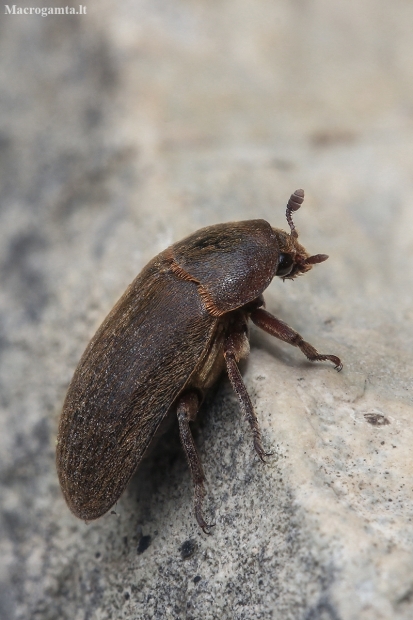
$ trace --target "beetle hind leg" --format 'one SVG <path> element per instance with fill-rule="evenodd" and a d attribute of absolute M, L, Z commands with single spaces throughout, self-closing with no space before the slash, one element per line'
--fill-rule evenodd
<path fill-rule="evenodd" d="M 180 397 L 177 404 L 177 415 L 179 426 L 181 440 L 190 469 L 194 487 L 194 504 L 195 514 L 198 524 L 206 534 L 210 534 L 209 529 L 215 525 L 206 523 L 203 515 L 202 504 L 206 493 L 204 485 L 205 477 L 202 466 L 189 425 L 189 422 L 194 420 L 198 411 L 199 405 L 199 401 L 196 392 L 189 392 Z"/>

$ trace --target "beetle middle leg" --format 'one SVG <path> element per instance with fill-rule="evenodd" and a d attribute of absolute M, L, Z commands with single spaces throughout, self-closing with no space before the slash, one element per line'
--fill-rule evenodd
<path fill-rule="evenodd" d="M 241 319 L 233 325 L 224 343 L 224 355 L 228 376 L 232 386 L 239 399 L 241 408 L 251 427 L 253 435 L 254 448 L 262 461 L 265 462 L 265 457 L 270 456 L 265 451 L 262 444 L 262 440 L 257 418 L 250 398 L 238 367 L 237 363 L 243 355 L 247 338 L 247 326 L 245 320 Z"/>
<path fill-rule="evenodd" d="M 189 425 L 189 422 L 194 420 L 197 414 L 199 407 L 199 400 L 196 392 L 187 392 L 180 397 L 177 404 L 177 415 L 179 426 L 181 440 L 190 469 L 194 487 L 194 503 L 196 519 L 198 523 L 205 533 L 209 534 L 208 529 L 214 526 L 207 524 L 203 516 L 202 505 L 203 500 L 206 494 L 204 485 L 205 477 L 202 466 Z"/>
<path fill-rule="evenodd" d="M 287 343 L 298 347 L 310 361 L 330 361 L 334 364 L 337 371 L 340 371 L 343 367 L 341 361 L 337 356 L 331 355 L 319 354 L 317 350 L 310 344 L 303 339 L 299 333 L 298 333 L 281 320 L 273 316 L 261 307 L 252 311 L 250 315 L 251 320 L 259 327 L 271 335 Z"/>

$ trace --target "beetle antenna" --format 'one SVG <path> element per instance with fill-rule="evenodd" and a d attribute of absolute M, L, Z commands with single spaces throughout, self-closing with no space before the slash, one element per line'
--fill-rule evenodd
<path fill-rule="evenodd" d="M 298 237 L 298 233 L 294 225 L 292 218 L 292 213 L 298 210 L 302 204 L 304 200 L 304 189 L 298 189 L 291 195 L 287 204 L 286 213 L 286 218 L 291 230 L 291 235 L 296 238 Z"/>

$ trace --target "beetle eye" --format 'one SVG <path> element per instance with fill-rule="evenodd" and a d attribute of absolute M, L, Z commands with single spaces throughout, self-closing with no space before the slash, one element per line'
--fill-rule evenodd
<path fill-rule="evenodd" d="M 294 263 L 292 256 L 289 254 L 281 253 L 279 259 L 278 268 L 277 266 L 276 275 L 279 276 L 284 277 L 288 275 L 292 270 Z"/>

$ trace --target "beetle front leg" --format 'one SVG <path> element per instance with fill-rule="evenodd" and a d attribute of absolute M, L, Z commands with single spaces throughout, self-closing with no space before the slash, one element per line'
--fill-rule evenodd
<path fill-rule="evenodd" d="M 177 404 L 177 415 L 179 426 L 181 440 L 190 469 L 194 487 L 194 503 L 196 519 L 199 525 L 205 533 L 210 534 L 207 530 L 213 526 L 206 523 L 202 510 L 202 503 L 206 494 L 204 486 L 205 477 L 200 459 L 196 449 L 195 443 L 190 429 L 189 422 L 194 420 L 199 408 L 199 401 L 196 392 L 189 392 L 180 397 Z"/>
<path fill-rule="evenodd" d="M 226 338 L 224 346 L 224 355 L 228 376 L 232 386 L 239 399 L 241 408 L 251 427 L 253 436 L 254 447 L 260 459 L 265 463 L 265 457 L 270 456 L 265 451 L 262 444 L 262 440 L 257 418 L 251 401 L 237 364 L 239 357 L 239 353 L 243 348 L 246 336 L 245 331 L 235 331 Z"/>
<path fill-rule="evenodd" d="M 337 371 L 341 371 L 343 367 L 341 360 L 337 356 L 320 354 L 312 345 L 307 342 L 294 330 L 285 323 L 261 308 L 252 311 L 250 315 L 251 320 L 259 327 L 271 335 L 287 343 L 298 347 L 310 361 L 330 361 L 334 364 Z"/>

